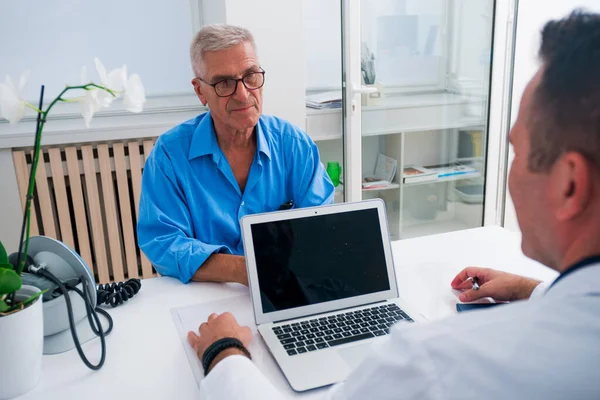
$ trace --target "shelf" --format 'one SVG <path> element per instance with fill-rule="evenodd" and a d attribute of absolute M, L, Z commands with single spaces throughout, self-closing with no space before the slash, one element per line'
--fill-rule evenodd
<path fill-rule="evenodd" d="M 459 94 L 443 93 L 400 95 L 384 96 L 381 106 L 362 107 L 362 136 L 371 136 L 446 129 L 485 127 L 485 118 L 474 117 L 465 113 L 474 102 Z M 313 140 L 317 141 L 341 138 L 342 132 L 342 109 L 334 109 L 318 110 L 306 108 L 306 130 Z"/>
<path fill-rule="evenodd" d="M 479 156 L 475 157 L 459 157 L 457 158 L 457 162 L 471 162 L 476 161 L 481 162 L 485 161 L 484 158 L 485 157 Z"/>
<path fill-rule="evenodd" d="M 389 185 L 384 187 L 368 188 L 362 188 L 362 191 L 367 192 L 378 191 L 391 190 L 400 188 L 400 185 L 397 183 L 392 183 Z"/>
<path fill-rule="evenodd" d="M 476 172 L 474 173 L 470 173 L 454 175 L 445 177 L 439 178 L 435 180 L 421 182 L 409 183 L 403 183 L 404 187 L 416 186 L 428 184 L 433 184 L 447 182 L 462 180 L 468 179 L 472 179 L 481 177 L 481 172 Z"/>

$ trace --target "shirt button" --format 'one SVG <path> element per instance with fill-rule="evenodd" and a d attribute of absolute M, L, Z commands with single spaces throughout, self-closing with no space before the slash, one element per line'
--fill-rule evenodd
<path fill-rule="evenodd" d="M 244 206 L 245 202 L 243 200 L 241 203 L 241 206 Z"/>

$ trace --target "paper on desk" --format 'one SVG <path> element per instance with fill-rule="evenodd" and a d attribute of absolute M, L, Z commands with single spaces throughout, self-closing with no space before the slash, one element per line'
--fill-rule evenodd
<path fill-rule="evenodd" d="M 207 320 L 210 314 L 217 313 L 231 312 L 240 324 L 250 327 L 252 334 L 252 341 L 249 348 L 254 363 L 282 394 L 298 397 L 298 393 L 293 392 L 268 350 L 255 325 L 250 297 L 245 295 L 208 303 L 195 304 L 171 309 L 171 314 L 184 348 L 189 363 L 199 388 L 204 375 L 202 365 L 195 352 L 187 342 L 187 332 L 192 331 L 197 332 L 199 325 Z"/>

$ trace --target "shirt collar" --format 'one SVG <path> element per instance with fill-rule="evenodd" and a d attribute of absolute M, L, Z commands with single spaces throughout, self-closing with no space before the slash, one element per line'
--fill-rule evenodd
<path fill-rule="evenodd" d="M 258 151 L 266 155 L 270 161 L 271 158 L 271 154 L 268 140 L 267 139 L 266 133 L 264 130 L 263 121 L 263 117 L 261 116 L 257 125 L 256 124 L 257 142 L 257 147 Z"/>
<path fill-rule="evenodd" d="M 189 160 L 206 155 L 212 154 L 216 162 L 220 156 L 221 152 L 217 141 L 210 110 L 203 115 L 194 132 L 188 155 Z"/>
<path fill-rule="evenodd" d="M 206 155 L 212 154 L 215 161 L 218 161 L 218 159 L 222 153 L 218 144 L 210 111 L 207 111 L 198 124 L 194 132 L 188 156 L 189 160 Z M 261 116 L 257 125 L 256 124 L 257 144 L 258 151 L 264 154 L 271 160 L 271 152 L 262 121 L 263 117 Z"/>
<path fill-rule="evenodd" d="M 564 297 L 572 295 L 590 295 L 588 294 L 600 295 L 600 257 L 594 256 L 580 261 L 560 274 L 546 291 L 544 296 L 553 297 Z"/>

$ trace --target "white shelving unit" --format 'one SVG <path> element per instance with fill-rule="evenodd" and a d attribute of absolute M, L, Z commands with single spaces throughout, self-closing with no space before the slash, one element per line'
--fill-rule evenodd
<path fill-rule="evenodd" d="M 384 96 L 382 104 L 377 106 L 363 107 L 362 128 L 362 136 L 374 136 L 413 132 L 474 127 L 483 125 L 482 119 L 469 116 L 466 112 L 473 104 L 478 105 L 464 96 L 450 93 L 434 93 L 429 94 L 392 95 Z M 342 114 L 341 109 L 329 109 L 321 110 L 306 108 L 306 131 L 315 142 L 342 138 Z"/>
<path fill-rule="evenodd" d="M 392 182 L 392 183 L 384 187 L 367 188 L 363 188 L 362 191 L 364 192 L 383 191 L 399 189 L 400 188 L 400 184 Z"/>
<path fill-rule="evenodd" d="M 474 173 L 469 173 L 438 178 L 436 180 L 425 182 L 407 183 L 403 183 L 404 186 L 419 186 L 423 185 L 440 183 L 449 182 L 460 180 L 479 178 L 482 176 L 480 172 L 472 172 Z"/>
<path fill-rule="evenodd" d="M 397 173 L 391 185 L 381 188 L 362 189 L 363 198 L 381 197 L 386 203 L 391 236 L 393 240 L 415 237 L 426 234 L 447 232 L 481 225 L 483 203 L 467 204 L 454 195 L 455 187 L 463 182 L 483 182 L 484 157 L 458 157 L 458 130 L 483 130 L 485 126 L 484 118 L 468 115 L 468 111 L 479 106 L 463 96 L 449 93 L 422 94 L 385 96 L 380 106 L 363 107 L 362 132 L 363 140 L 378 141 L 372 152 L 381 151 L 398 161 Z M 342 131 L 342 117 L 340 109 L 315 110 L 307 108 L 307 132 L 322 150 L 323 163 L 335 160 L 328 147 L 341 147 Z M 456 161 L 474 163 L 482 167 L 477 172 L 444 177 L 430 182 L 402 183 L 402 172 L 405 165 L 412 164 L 416 161 L 422 166 Z M 418 198 L 429 190 L 435 198 L 430 218 L 414 218 L 411 208 L 427 206 L 427 201 Z M 436 143 L 437 149 L 424 151 L 425 144 L 410 144 L 412 137 L 418 142 L 426 137 Z M 336 189 L 335 202 L 343 202 L 343 184 Z M 415 160 L 415 153 L 421 152 L 423 159 Z M 362 160 L 367 164 L 372 160 Z M 364 165 L 367 170 L 371 165 Z"/>

